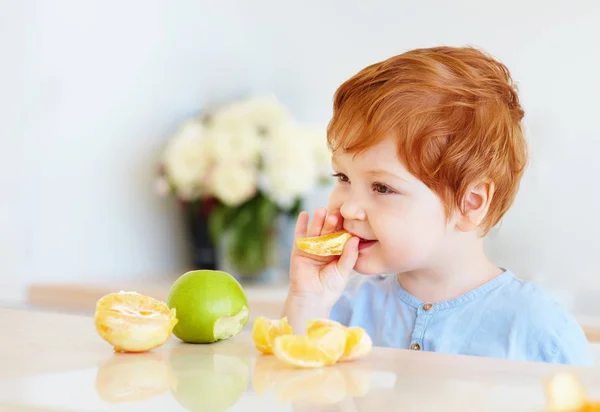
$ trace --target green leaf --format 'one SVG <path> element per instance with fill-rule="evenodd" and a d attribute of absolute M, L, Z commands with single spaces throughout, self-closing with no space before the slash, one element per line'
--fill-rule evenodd
<path fill-rule="evenodd" d="M 226 219 L 226 208 L 221 206 L 216 206 L 213 210 L 208 217 L 208 226 L 209 234 L 214 245 L 215 244 L 219 244 L 219 240 L 225 231 Z"/>
<path fill-rule="evenodd" d="M 258 209 L 258 222 L 261 227 L 270 227 L 273 223 L 277 217 L 278 212 L 278 208 L 276 204 L 269 199 L 265 197 L 263 197 L 259 204 Z"/>
<path fill-rule="evenodd" d="M 295 201 L 292 207 L 287 213 L 290 216 L 296 218 L 302 210 L 303 206 L 303 202 L 302 198 L 298 197 Z"/>

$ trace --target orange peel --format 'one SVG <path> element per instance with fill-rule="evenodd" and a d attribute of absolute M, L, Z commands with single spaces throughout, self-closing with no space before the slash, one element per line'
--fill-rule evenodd
<path fill-rule="evenodd" d="M 111 344 L 116 352 L 145 352 L 163 345 L 170 337 L 174 327 L 178 322 L 175 309 L 171 309 L 163 302 L 148 296 L 143 295 L 136 292 L 123 292 L 111 293 L 102 297 L 97 301 L 94 319 L 97 332 L 104 340 Z"/>
<path fill-rule="evenodd" d="M 298 238 L 296 241 L 297 246 L 303 251 L 309 254 L 320 256 L 337 256 L 342 254 L 345 243 L 352 237 L 352 234 L 344 230 L 340 230 L 326 235 L 311 237 Z"/>

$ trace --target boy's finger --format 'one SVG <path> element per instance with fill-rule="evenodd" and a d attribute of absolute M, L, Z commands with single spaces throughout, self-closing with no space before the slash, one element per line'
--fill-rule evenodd
<path fill-rule="evenodd" d="M 308 225 L 309 215 L 306 211 L 302 211 L 298 216 L 295 228 L 294 237 L 296 239 L 303 237 L 305 237 L 307 233 L 307 229 Z"/>
<path fill-rule="evenodd" d="M 346 242 L 346 243 L 342 254 L 337 262 L 337 266 L 339 274 L 344 278 L 347 278 L 353 270 L 358 258 L 358 252 L 359 238 L 353 237 Z"/>
<path fill-rule="evenodd" d="M 325 235 L 331 233 L 335 231 L 338 225 L 338 217 L 334 214 L 330 214 L 332 215 L 327 216 L 321 232 L 321 235 Z"/>
<path fill-rule="evenodd" d="M 318 208 L 313 215 L 313 219 L 308 228 L 307 232 L 307 236 L 311 237 L 320 235 L 322 230 L 327 211 L 325 208 Z"/>

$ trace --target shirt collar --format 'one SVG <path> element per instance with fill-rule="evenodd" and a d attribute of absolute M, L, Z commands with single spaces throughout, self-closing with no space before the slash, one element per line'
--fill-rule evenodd
<path fill-rule="evenodd" d="M 507 283 L 513 279 L 514 275 L 509 270 L 504 270 L 504 272 L 480 286 L 456 298 L 444 301 L 434 303 L 435 309 L 447 309 L 463 305 L 478 298 Z M 403 302 L 413 307 L 418 308 L 422 306 L 425 303 L 404 289 L 398 279 L 397 275 L 392 275 L 393 279 L 395 293 Z"/>

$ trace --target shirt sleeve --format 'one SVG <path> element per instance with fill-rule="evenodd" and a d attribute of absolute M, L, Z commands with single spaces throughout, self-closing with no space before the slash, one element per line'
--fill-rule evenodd
<path fill-rule="evenodd" d="M 346 326 L 349 326 L 352 319 L 353 310 L 360 298 L 361 292 L 365 282 L 368 282 L 368 278 L 364 276 L 354 273 L 351 274 L 348 282 L 342 294 L 333 307 L 330 313 L 330 319 L 338 322 Z"/>
<path fill-rule="evenodd" d="M 351 301 L 346 290 L 344 292 L 338 300 L 334 305 L 330 313 L 330 319 L 338 322 L 345 326 L 349 326 L 350 321 L 352 313 Z"/>

